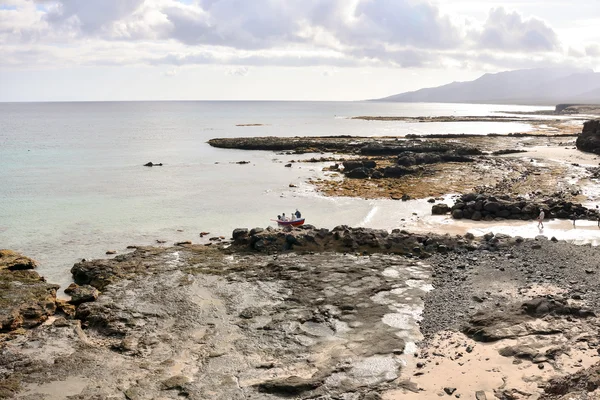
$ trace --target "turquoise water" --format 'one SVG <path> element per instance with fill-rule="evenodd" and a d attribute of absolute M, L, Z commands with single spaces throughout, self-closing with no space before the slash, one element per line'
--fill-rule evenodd
<path fill-rule="evenodd" d="M 205 231 L 229 237 L 235 227 L 266 227 L 277 214 L 300 209 L 310 224 L 327 227 L 343 224 L 358 226 L 393 227 L 401 218 L 412 215 L 412 210 L 391 201 L 327 198 L 318 195 L 305 181 L 310 177 L 322 177 L 321 164 L 294 164 L 294 168 L 285 168 L 284 164 L 299 157 L 266 152 L 252 152 L 211 148 L 206 141 L 216 137 L 263 136 L 307 136 L 344 135 L 367 136 L 404 135 L 408 133 L 502 133 L 527 131 L 528 125 L 515 123 L 437 123 L 372 122 L 345 118 L 360 115 L 413 116 L 454 115 L 488 115 L 495 111 L 527 111 L 543 107 L 427 104 L 305 102 L 110 102 L 106 103 L 0 103 L 0 248 L 10 248 L 35 258 L 41 263 L 40 271 L 50 281 L 65 285 L 70 281 L 69 268 L 80 258 L 102 257 L 107 250 L 125 251 L 125 246 L 133 244 L 153 244 L 158 240 L 184 240 L 201 241 L 197 233 Z M 141 166 L 148 161 L 165 163 L 163 167 L 149 168 Z M 258 127 L 239 127 L 235 125 L 251 123 L 266 124 Z M 238 165 L 237 161 L 251 161 L 246 165 Z"/>

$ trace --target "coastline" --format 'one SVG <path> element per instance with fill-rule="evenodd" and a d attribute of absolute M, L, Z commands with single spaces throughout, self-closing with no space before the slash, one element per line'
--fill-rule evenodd
<path fill-rule="evenodd" d="M 309 398 L 325 394 L 370 399 L 431 398 L 448 390 L 460 396 L 518 394 L 524 398 L 550 398 L 550 378 L 579 371 L 598 362 L 596 330 L 600 322 L 590 310 L 597 309 L 600 298 L 594 289 L 599 284 L 596 261 L 599 249 L 544 239 L 515 239 L 502 235 L 488 235 L 484 238 L 443 236 L 340 227 L 331 231 L 308 226 L 284 230 L 235 230 L 233 241 L 210 246 L 185 244 L 168 248 L 137 248 L 133 253 L 109 259 L 77 263 L 72 271 L 82 293 L 91 285 L 102 292 L 50 317 L 40 326 L 2 335 L 0 361 L 10 373 L 0 378 L 0 394 L 27 399 L 45 395 L 53 398 L 96 399 L 123 396 L 138 399 L 187 397 L 192 398 L 240 399 L 249 396 L 266 399 L 286 397 Z M 31 343 L 36 343 L 37 351 L 30 352 Z"/>
<path fill-rule="evenodd" d="M 70 287 L 71 300 L 48 300 L 46 293 L 37 305 L 17 306 L 25 323 L 33 314 L 40 321 L 23 324 L 14 318 L 0 340 L 0 397 L 92 399 L 117 398 L 140 399 L 189 397 L 226 399 L 337 396 L 354 399 L 424 399 L 447 395 L 486 398 L 554 399 L 567 394 L 596 396 L 592 366 L 597 365 L 599 343 L 593 334 L 600 326 L 594 312 L 600 304 L 594 289 L 598 284 L 597 248 L 563 242 L 600 237 L 592 221 L 572 225 L 568 220 L 549 222 L 546 232 L 535 232 L 530 221 L 457 221 L 448 216 L 428 216 L 434 202 L 454 203 L 449 186 L 442 186 L 437 193 L 405 197 L 406 191 L 372 197 L 403 208 L 404 219 L 387 223 L 399 229 L 334 228 L 264 229 L 235 229 L 231 241 L 212 232 L 174 246 L 161 242 L 159 247 L 131 246 L 131 252 L 105 259 L 77 262 L 71 271 L 78 286 Z M 479 169 L 490 181 L 475 188 L 470 181 L 455 194 L 475 189 L 522 195 L 533 201 L 559 196 L 567 201 L 594 201 L 593 193 L 583 193 L 593 178 L 590 168 L 597 164 L 597 156 L 572 151 L 572 138 L 541 134 L 521 137 L 402 138 L 418 156 L 405 160 L 401 174 L 418 174 L 421 186 L 432 185 L 422 178 L 432 175 L 443 184 L 466 165 Z M 323 165 L 323 182 L 336 185 L 330 193 L 341 194 L 339 182 L 363 184 L 367 179 L 346 176 L 329 163 L 356 163 L 356 152 L 370 145 L 379 155 L 360 156 L 361 168 L 389 157 L 381 172 L 393 166 L 400 139 L 387 137 L 382 148 L 368 144 L 381 138 L 332 138 L 284 139 L 293 146 L 276 156 L 294 157 L 293 166 Z M 331 143 L 339 143 L 341 152 L 326 160 L 296 160 L 299 153 L 332 152 Z M 378 225 L 375 207 L 361 223 Z M 577 383 L 589 379 L 590 384 L 583 393 Z M 506 181 L 507 171 L 516 171 L 518 175 Z M 347 195 L 355 197 L 358 189 L 351 186 Z M 568 377 L 561 383 L 553 379 L 556 374 Z M 436 168 L 457 163 L 459 169 Z M 511 150 L 509 154 L 492 154 L 498 150 Z M 308 181 L 309 186 L 321 187 L 322 183 Z"/>

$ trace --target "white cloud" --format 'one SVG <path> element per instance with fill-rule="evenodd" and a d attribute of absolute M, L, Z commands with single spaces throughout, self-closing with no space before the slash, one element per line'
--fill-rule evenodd
<path fill-rule="evenodd" d="M 600 45 L 599 45 L 596 43 L 586 46 L 585 50 L 585 54 L 588 56 L 595 57 L 600 57 Z"/>
<path fill-rule="evenodd" d="M 491 10 L 487 21 L 482 31 L 476 34 L 476 39 L 480 47 L 487 49 L 494 49 L 503 50 L 509 52 L 550 51 L 558 49 L 559 43 L 556 33 L 544 22 L 536 18 L 524 19 L 518 12 L 507 12 L 504 8 L 501 7 Z"/>
<path fill-rule="evenodd" d="M 188 2 L 173 0 L 10 0 L 11 8 L 0 10 L 0 44 L 4 53 L 0 65 L 14 67 L 82 65 L 198 65 L 307 67 L 365 67 L 436 68 L 459 65 L 476 68 L 486 57 L 485 66 L 504 68 L 513 61 L 515 67 L 576 59 L 600 58 L 600 48 L 592 44 L 585 48 L 585 53 L 572 46 L 562 46 L 557 34 L 550 25 L 538 18 L 528 18 L 515 11 L 508 12 L 503 7 L 491 9 L 485 23 L 477 23 L 475 19 L 441 12 L 438 6 L 423 0 L 202 0 Z M 493 57 L 484 56 L 489 49 L 494 51 Z"/>

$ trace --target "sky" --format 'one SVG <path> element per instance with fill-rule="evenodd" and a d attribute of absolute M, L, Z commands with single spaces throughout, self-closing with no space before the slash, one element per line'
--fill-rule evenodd
<path fill-rule="evenodd" d="M 376 98 L 457 81 L 473 80 L 484 74 L 516 69 L 564 66 L 584 67 L 600 71 L 600 11 L 597 0 L 304 0 L 0 0 L 0 101 L 209 100 L 358 100 Z"/>

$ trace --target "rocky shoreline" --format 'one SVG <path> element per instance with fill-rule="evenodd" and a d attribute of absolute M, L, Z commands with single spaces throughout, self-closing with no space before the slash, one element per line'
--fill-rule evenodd
<path fill-rule="evenodd" d="M 484 237 L 416 234 L 398 230 L 391 232 L 342 226 L 329 230 L 308 226 L 283 230 L 236 229 L 230 241 L 217 246 L 187 244 L 166 248 L 139 247 L 131 253 L 106 260 L 81 261 L 73 266 L 73 293 L 100 291 L 99 295 L 73 296 L 71 308 L 57 306 L 35 322 L 17 327 L 4 325 L 0 343 L 0 398 L 137 399 L 206 399 L 281 398 L 358 399 L 433 398 L 449 392 L 471 398 L 477 393 L 438 376 L 436 368 L 451 363 L 469 364 L 483 342 L 506 343 L 495 356 L 514 359 L 516 369 L 532 364 L 539 373 L 533 393 L 530 381 L 509 379 L 509 385 L 495 387 L 475 378 L 480 398 L 546 398 L 575 391 L 592 392 L 596 388 L 581 381 L 593 381 L 595 369 L 583 370 L 597 362 L 600 342 L 593 332 L 600 324 L 595 315 L 599 306 L 597 248 L 538 238 L 531 240 L 491 234 Z M 461 335 L 473 345 L 461 348 L 462 358 L 444 351 L 444 335 Z M 578 375 L 572 375 L 567 355 L 582 353 Z M 22 292 L 19 279 L 13 277 L 0 296 Z M 57 304 L 57 299 L 38 294 L 38 301 Z M 417 349 L 411 341 L 423 340 Z M 438 386 L 429 388 L 433 376 Z M 550 381 L 555 374 L 566 377 Z"/>
<path fill-rule="evenodd" d="M 9 250 L 0 250 L 0 399 L 48 400 L 269 399 L 377 400 L 451 398 L 576 400 L 600 397 L 599 283 L 598 248 L 573 244 L 542 236 L 531 239 L 488 233 L 482 237 L 412 233 L 401 229 L 386 230 L 336 226 L 333 230 L 307 225 L 298 228 L 236 229 L 228 240 L 219 238 L 206 244 L 178 243 L 166 248 L 130 246 L 132 252 L 101 260 L 80 260 L 71 269 L 74 283 L 67 288 L 68 301 L 56 299 L 57 288 L 34 271 L 37 262 Z M 314 184 L 327 194 L 399 199 L 429 198 L 435 214 L 451 213 L 453 219 L 494 220 L 535 218 L 540 207 L 552 218 L 597 220 L 599 211 L 581 206 L 581 187 L 563 177 L 577 175 L 579 179 L 598 179 L 597 169 L 533 158 L 528 151 L 539 147 L 573 148 L 575 141 L 570 136 L 533 134 L 498 137 L 358 138 L 353 137 L 212 139 L 211 146 L 276 151 L 289 156 L 308 153 L 330 153 L 334 155 L 302 161 L 330 163 L 325 169 L 332 179 Z M 580 138 L 599 134 L 595 123 L 587 123 L 576 145 L 594 153 L 595 139 L 582 145 Z M 461 192 L 450 207 L 436 196 Z M 286 168 L 301 162 L 291 159 Z"/>

